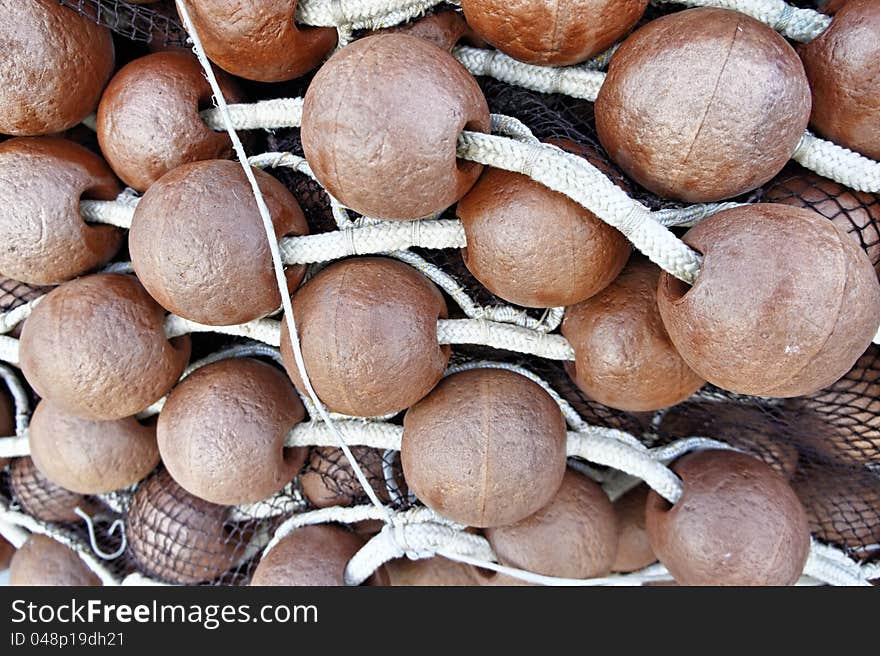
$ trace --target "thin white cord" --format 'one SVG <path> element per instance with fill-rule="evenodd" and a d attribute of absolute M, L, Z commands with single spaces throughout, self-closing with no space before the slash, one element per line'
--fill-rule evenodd
<path fill-rule="evenodd" d="M 282 259 L 275 235 L 272 219 L 241 142 L 232 123 L 227 104 L 196 30 L 190 18 L 186 0 L 178 0 L 177 5 L 181 19 L 192 40 L 194 51 L 204 71 L 212 90 L 223 121 L 231 140 L 238 159 L 248 179 L 263 222 L 270 251 L 277 285 L 281 295 L 282 306 L 287 320 L 287 327 L 297 367 L 304 385 L 316 408 L 328 426 L 333 430 L 341 448 L 360 483 L 373 504 L 384 511 L 384 507 L 348 447 L 342 434 L 336 429 L 314 390 L 309 379 L 303 359 Z M 390 516 L 386 514 L 386 521 L 390 521 Z"/>

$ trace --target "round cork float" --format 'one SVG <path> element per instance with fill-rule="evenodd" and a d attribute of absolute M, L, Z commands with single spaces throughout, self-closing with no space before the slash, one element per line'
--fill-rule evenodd
<path fill-rule="evenodd" d="M 864 251 L 841 229 L 817 213 L 805 209 L 775 204 L 757 204 L 726 210 L 704 220 L 685 234 L 684 241 L 703 255 L 702 267 L 692 287 L 663 272 L 658 285 L 658 304 L 663 323 L 679 354 L 695 373 L 719 387 L 737 393 L 775 397 L 793 397 L 812 393 L 840 379 L 866 350 L 880 325 L 880 282 Z"/>
<path fill-rule="evenodd" d="M 811 106 L 809 85 L 802 64 L 794 50 L 779 33 L 745 14 L 724 9 L 697 8 L 668 14 L 645 25 L 626 39 L 612 57 L 608 73 L 595 102 L 596 127 L 601 143 L 613 160 L 633 179 L 659 196 L 690 202 L 715 201 L 736 196 L 760 186 L 779 172 L 794 152 L 807 126 Z"/>
<path fill-rule="evenodd" d="M 138 413 L 166 394 L 177 381 L 189 359 L 190 341 L 188 335 L 168 340 L 163 327 L 165 312 L 146 292 L 134 276 L 112 273 L 102 273 L 70 281 L 51 291 L 33 311 L 25 324 L 20 343 L 21 368 L 28 381 L 40 395 L 70 414 L 86 419 L 99 420 L 121 419 Z"/>
<path fill-rule="evenodd" d="M 516 373 L 499 369 L 473 369 L 448 376 L 424 399 L 412 407 L 405 415 L 401 452 L 402 466 L 408 486 L 423 503 L 442 515 L 462 524 L 478 527 L 504 526 L 524 519 L 549 504 L 560 488 L 566 468 L 566 426 L 558 406 L 539 385 Z"/>

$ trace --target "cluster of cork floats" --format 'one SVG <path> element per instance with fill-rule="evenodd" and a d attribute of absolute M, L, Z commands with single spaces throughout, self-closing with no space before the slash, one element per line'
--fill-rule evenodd
<path fill-rule="evenodd" d="M 602 579 L 660 568 L 681 585 L 792 585 L 801 579 L 817 543 L 842 541 L 816 532 L 793 482 L 797 446 L 776 441 L 782 465 L 724 446 L 725 436 L 674 412 L 706 387 L 805 407 L 856 367 L 880 329 L 879 245 L 866 243 L 848 226 L 880 222 L 880 204 L 865 203 L 878 189 L 847 188 L 848 161 L 875 172 L 880 154 L 880 2 L 849 0 L 795 17 L 819 26 L 797 43 L 778 24 L 713 6 L 649 8 L 644 0 L 535 1 L 462 0 L 460 6 L 423 7 L 407 21 L 321 21 L 314 1 L 184 0 L 155 7 L 185 25 L 195 48 L 139 48 L 56 0 L 0 0 L 0 193 L 0 275 L 31 290 L 27 303 L 3 314 L 0 351 L 28 397 L 0 401 L 0 446 L 10 499 L 0 510 L 0 532 L 14 543 L 9 581 L 23 585 L 101 585 L 114 559 L 63 531 L 115 507 L 123 521 L 118 559 L 143 579 L 174 584 L 208 584 L 251 562 L 240 582 L 255 585 L 487 585 Z M 492 115 L 475 75 L 522 80 L 584 75 L 599 81 L 593 109 L 600 148 L 565 140 L 540 141 L 515 119 Z M 594 404 L 682 424 L 682 437 L 708 438 L 661 462 L 629 434 L 590 427 L 528 367 L 463 365 L 462 343 L 556 361 L 578 396 Z M 286 157 L 325 189 L 338 230 L 307 220 L 299 198 L 271 172 Z M 496 306 L 462 310 L 458 287 L 421 256 L 430 248 L 448 250 Z M 785 183 L 825 193 L 851 212 L 824 213 L 821 201 L 780 192 L 783 167 L 793 158 L 842 173 L 837 181 L 803 169 Z M 240 162 L 238 135 L 248 150 L 277 128 L 294 129 L 304 157 L 284 152 Z M 632 198 L 649 195 L 700 219 L 685 231 Z M 422 522 L 451 534 L 432 547 L 393 543 Z M 606 467 L 650 475 L 612 493 Z M 819 155 L 798 159 L 810 142 L 844 157 L 838 165 Z M 773 443 L 771 424 L 748 439 Z M 427 245 L 424 234 L 443 228 L 442 243 Z M 880 507 L 876 485 L 865 502 Z M 395 248 L 383 235 L 409 240 Z M 339 437 L 358 463 L 352 468 Z"/>

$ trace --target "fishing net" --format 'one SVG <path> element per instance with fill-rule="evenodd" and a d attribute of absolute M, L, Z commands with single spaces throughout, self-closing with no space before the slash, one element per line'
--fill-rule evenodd
<path fill-rule="evenodd" d="M 880 350 L 873 345 L 846 376 L 830 387 L 807 397 L 779 400 L 738 395 L 707 385 L 686 402 L 655 413 L 630 413 L 606 407 L 586 397 L 571 380 L 561 362 L 479 346 L 456 345 L 450 365 L 454 367 L 487 360 L 525 369 L 542 379 L 589 424 L 628 432 L 649 448 L 661 447 L 692 436 L 715 438 L 758 457 L 789 479 L 806 509 L 814 537 L 837 548 L 859 563 L 880 562 Z M 11 512 L 31 517 L 28 529 L 64 536 L 80 553 L 96 554 L 113 579 L 144 577 L 175 584 L 247 585 L 264 549 L 285 520 L 307 511 L 336 506 L 355 507 L 370 503 L 340 448 L 312 447 L 301 472 L 282 492 L 262 502 L 239 507 L 216 506 L 184 491 L 161 466 L 132 490 L 89 498 L 59 488 L 44 478 L 27 457 L 13 459 L 0 476 L 0 499 Z M 682 206 L 655 196 L 617 171 L 597 139 L 592 103 L 566 96 L 542 94 L 487 78 L 478 78 L 492 112 L 517 117 L 541 140 L 561 139 L 592 148 L 607 166 L 611 177 L 652 210 Z M 880 198 L 875 194 L 855 192 L 791 164 L 766 186 L 733 200 L 737 202 L 775 202 L 806 206 L 844 227 L 880 267 Z M 64 4 L 108 27 L 120 37 L 142 44 L 186 45 L 186 35 L 170 3 L 136 5 L 114 0 L 60 0 Z M 403 512 L 421 506 L 407 489 L 397 451 L 354 446 L 353 451 L 373 490 L 382 502 Z M 269 169 L 296 197 L 314 234 L 338 229 L 327 194 L 313 178 L 290 168 Z M 449 276 L 479 307 L 510 305 L 490 292 L 469 273 L 458 249 L 433 250 L 414 248 L 413 253 Z M 266 151 L 304 155 L 297 127 L 260 134 L 248 144 L 250 154 Z M 3 278 L 0 282 L 0 313 L 7 313 L 42 296 L 47 290 Z M 193 361 L 250 342 L 244 338 L 211 334 L 193 334 Z M 253 99 L 303 95 L 308 78 L 291 83 L 258 86 Z M 367 538 L 380 530 L 380 521 L 352 521 L 352 528 Z M 606 468 L 572 459 L 601 480 L 612 472 Z M 517 307 L 523 315 L 541 322 L 544 311 Z M 465 315 L 456 302 L 446 294 L 451 318 Z M 674 9 L 650 8 L 645 21 Z M 112 525 L 118 518 L 125 522 L 125 539 Z M 277 358 L 248 353 L 276 366 Z M 391 425 L 401 425 L 400 415 L 386 419 Z M 441 218 L 455 218 L 453 209 Z"/>
<path fill-rule="evenodd" d="M 71 8 L 81 14 L 89 17 L 97 23 L 107 27 L 120 36 L 133 42 L 164 47 L 185 47 L 187 36 L 177 16 L 173 1 L 164 1 L 147 4 L 135 4 L 119 0 L 59 0 L 60 4 Z"/>

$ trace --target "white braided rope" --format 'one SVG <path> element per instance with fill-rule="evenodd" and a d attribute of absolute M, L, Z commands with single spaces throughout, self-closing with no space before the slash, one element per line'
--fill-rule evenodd
<path fill-rule="evenodd" d="M 652 457 L 647 449 L 639 449 L 622 441 L 605 435 L 603 430 L 591 426 L 587 430 L 568 433 L 567 446 L 567 455 L 579 457 L 591 462 L 611 467 L 641 479 L 672 504 L 676 503 L 682 493 L 682 484 L 679 478 L 667 467 Z"/>
<path fill-rule="evenodd" d="M 237 130 L 263 129 L 268 130 L 296 127 L 301 125 L 302 116 L 303 98 L 296 97 L 262 100 L 254 103 L 228 104 L 229 115 L 233 127 Z M 226 128 L 219 107 L 212 107 L 199 112 L 202 118 L 210 129 L 224 132 Z"/>
<path fill-rule="evenodd" d="M 279 244 L 284 264 L 305 264 L 330 261 L 356 255 L 377 254 L 417 247 L 432 249 L 461 248 L 467 245 L 462 223 L 456 219 L 442 220 L 388 221 L 313 235 L 283 238 Z"/>
<path fill-rule="evenodd" d="M 661 463 L 666 464 L 674 461 L 689 452 L 710 449 L 721 450 L 742 451 L 724 442 L 705 437 L 696 437 L 690 437 L 682 438 L 663 446 L 653 448 L 648 450 L 652 458 Z"/>
<path fill-rule="evenodd" d="M 297 489 L 293 482 L 286 485 L 283 489 L 266 499 L 254 503 L 244 504 L 230 508 L 228 517 L 228 521 L 235 522 L 243 522 L 258 519 L 266 519 L 301 512 L 306 508 L 307 504 L 302 495 Z"/>
<path fill-rule="evenodd" d="M 172 339 L 186 334 L 208 332 L 249 338 L 276 347 L 280 346 L 281 332 L 281 325 L 280 321 L 269 319 L 260 319 L 242 324 L 223 326 L 212 326 L 198 323 L 170 313 L 164 320 L 164 329 L 166 337 Z"/>
<path fill-rule="evenodd" d="M 607 50 L 602 53 L 583 63 L 582 65 L 593 70 L 602 70 L 608 66 L 614 54 L 620 46 L 620 42 L 608 48 Z"/>
<path fill-rule="evenodd" d="M 550 334 L 517 326 L 480 319 L 439 319 L 437 325 L 438 342 L 442 344 L 477 344 L 555 360 L 574 360 L 574 352 L 568 341 L 561 335 Z"/>
<path fill-rule="evenodd" d="M 394 512 L 393 509 L 382 506 L 378 507 L 374 505 L 346 506 L 332 506 L 295 515 L 284 521 L 276 530 L 272 538 L 266 546 L 263 552 L 263 558 L 284 538 L 291 534 L 295 530 L 303 526 L 333 523 L 351 524 L 369 520 L 382 520 Z"/>
<path fill-rule="evenodd" d="M 596 68 L 596 64 L 564 67 L 553 67 L 533 65 L 518 61 L 497 50 L 489 50 L 460 45 L 453 48 L 452 55 L 474 76 L 488 76 L 501 81 L 535 91 L 551 94 L 557 93 L 594 102 L 606 76 Z"/>
<path fill-rule="evenodd" d="M 476 344 L 558 360 L 574 360 L 573 349 L 563 336 L 483 319 L 440 319 L 437 323 L 438 344 Z M 168 314 L 164 322 L 165 335 L 170 339 L 189 333 L 209 332 L 249 338 L 276 347 L 280 346 L 281 332 L 281 322 L 273 319 L 261 319 L 242 324 L 223 326 L 211 326 L 191 321 L 177 315 Z M 14 351 L 17 358 L 18 340 L 0 336 L 0 355 L 4 339 L 14 341 Z"/>
<path fill-rule="evenodd" d="M 0 437 L 0 458 L 13 458 L 26 456 L 30 455 L 29 440 L 27 432 L 21 436 Z"/>
<path fill-rule="evenodd" d="M 130 229 L 134 212 L 134 206 L 117 200 L 105 201 L 84 199 L 80 201 L 80 213 L 86 222 L 106 224 L 125 229 Z"/>
<path fill-rule="evenodd" d="M 880 163 L 829 141 L 816 137 L 807 130 L 791 158 L 808 169 L 858 191 L 880 193 Z"/>
<path fill-rule="evenodd" d="M 809 555 L 803 571 L 804 574 L 825 583 L 837 586 L 871 586 L 870 580 L 876 572 L 871 565 L 861 565 L 849 558 L 846 554 L 830 545 L 825 545 L 811 538 L 811 546 Z"/>
<path fill-rule="evenodd" d="M 119 585 L 124 586 L 151 587 L 171 587 L 171 584 L 151 578 L 148 576 L 139 572 L 132 572 L 123 578 Z"/>
<path fill-rule="evenodd" d="M 367 417 L 348 415 L 342 413 L 327 411 L 327 415 L 335 422 L 340 421 L 357 421 L 361 422 L 368 421 L 386 421 L 396 416 L 400 412 L 392 412 L 387 414 Z M 296 390 L 304 406 L 309 417 L 314 421 L 323 421 L 321 417 L 310 398 L 300 390 Z M 279 364 L 283 365 L 283 361 L 279 360 Z"/>
<path fill-rule="evenodd" d="M 371 538 L 351 559 L 346 567 L 344 578 L 347 585 L 359 585 L 365 581 L 381 566 L 390 560 L 406 556 L 411 559 L 429 558 L 443 551 L 473 557 L 481 561 L 495 561 L 495 554 L 485 537 L 465 532 L 463 527 L 453 523 L 433 513 L 426 513 L 420 508 L 418 513 L 407 511 L 394 515 L 392 522 L 385 525 L 379 533 Z"/>
<path fill-rule="evenodd" d="M 540 142 L 534 135 L 530 128 L 517 119 L 503 114 L 490 114 L 490 128 L 492 133 L 507 136 L 519 140 L 527 142 Z"/>
<path fill-rule="evenodd" d="M 108 570 L 100 560 L 90 553 L 80 541 L 59 527 L 43 522 L 23 513 L 12 510 L 5 504 L 0 504 L 0 534 L 17 548 L 21 547 L 27 539 L 28 533 L 46 535 L 73 550 L 91 572 L 99 578 L 104 586 L 114 586 L 118 584 L 117 578 Z M 27 533 L 20 530 L 25 528 Z"/>
<path fill-rule="evenodd" d="M 13 399 L 13 403 L 15 412 L 15 434 L 17 438 L 27 438 L 30 416 L 30 402 L 27 389 L 16 374 L 10 367 L 0 364 L 0 379 L 2 379 Z"/>
<path fill-rule="evenodd" d="M 20 549 L 27 540 L 30 533 L 13 521 L 12 515 L 8 512 L 4 512 L 4 509 L 0 509 L 0 536 L 17 549 Z"/>
<path fill-rule="evenodd" d="M 653 212 L 654 219 L 659 223 L 667 227 L 692 227 L 704 219 L 725 210 L 746 205 L 745 203 L 729 202 L 722 202 L 718 203 L 700 203 L 683 207 L 658 210 Z"/>
<path fill-rule="evenodd" d="M 0 361 L 6 362 L 15 365 L 19 365 L 19 340 L 5 335 L 0 335 Z"/>
<path fill-rule="evenodd" d="M 638 586 L 653 582 L 674 580 L 663 564 L 657 563 L 635 572 L 588 579 L 577 579 L 547 576 L 516 568 L 500 565 L 488 541 L 481 536 L 465 532 L 464 527 L 448 520 L 425 508 L 394 513 L 393 519 L 352 558 L 346 568 L 345 577 L 347 585 L 358 585 L 369 578 L 383 564 L 395 558 L 407 557 L 414 560 L 437 556 L 504 574 L 532 584 L 555 586 Z M 810 552 L 801 577 L 796 585 L 826 584 L 851 586 L 856 585 L 869 585 L 870 578 L 879 572 L 871 565 L 861 565 L 850 559 L 842 551 L 811 539 Z M 296 524 L 315 523 L 315 517 L 301 518 Z M 359 510 L 355 516 L 363 515 Z"/>
<path fill-rule="evenodd" d="M 635 573 L 591 579 L 571 579 L 541 575 L 515 568 L 500 565 L 489 543 L 484 537 L 466 532 L 463 526 L 450 521 L 425 508 L 419 508 L 408 511 L 396 513 L 392 523 L 385 526 L 381 532 L 372 538 L 349 562 L 345 572 L 345 580 L 348 585 L 358 585 L 367 579 L 383 564 L 393 559 L 405 556 L 413 560 L 437 556 L 506 574 L 530 583 L 559 586 L 608 585 L 641 585 L 646 582 L 672 579 L 662 565 L 655 565 Z"/>
<path fill-rule="evenodd" d="M 136 483 L 124 488 L 95 496 L 113 512 L 119 515 L 124 515 L 130 504 L 131 499 L 139 483 Z"/>
<path fill-rule="evenodd" d="M 524 570 L 504 566 L 494 562 L 483 561 L 464 555 L 442 550 L 436 554 L 449 559 L 510 576 L 531 584 L 547 586 L 564 587 L 623 586 L 642 586 L 648 583 L 674 580 L 665 567 L 659 564 L 651 565 L 643 569 L 624 574 L 613 574 L 608 576 L 589 579 L 577 579 L 540 575 Z"/>
<path fill-rule="evenodd" d="M 653 217 L 649 209 L 631 198 L 594 166 L 583 158 L 563 151 L 549 144 L 526 143 L 494 135 L 465 131 L 459 136 L 457 152 L 459 157 L 494 167 L 523 174 L 551 189 L 569 197 L 624 234 L 636 248 L 663 269 L 687 283 L 693 283 L 699 271 L 702 258 Z"/>
<path fill-rule="evenodd" d="M 788 4 L 782 0 L 652 0 L 652 4 L 658 5 L 671 4 L 682 4 L 692 7 L 716 7 L 734 10 L 752 17 L 781 33 L 788 38 L 800 42 L 808 42 L 823 32 L 831 24 L 831 17 L 811 9 L 801 9 Z"/>
<path fill-rule="evenodd" d="M 351 419 L 337 421 L 336 424 L 344 429 L 349 444 L 363 446 L 377 449 L 399 451 L 401 447 L 401 441 L 404 427 L 383 422 L 368 421 Z M 284 442 L 285 447 L 304 447 L 308 446 L 327 447 L 336 447 L 337 443 L 329 427 L 323 422 L 314 421 L 295 425 L 288 433 Z"/>
<path fill-rule="evenodd" d="M 375 30 L 393 26 L 424 14 L 428 10 L 444 0 L 300 0 L 296 9 L 296 21 L 305 25 L 327 27 L 344 27 L 351 31 L 361 29 Z"/>
<path fill-rule="evenodd" d="M 4 313 L 0 314 L 0 334 L 4 334 L 9 332 L 28 317 L 34 308 L 46 295 L 43 295 L 16 307 Z"/>
<path fill-rule="evenodd" d="M 314 175 L 308 163 L 304 158 L 289 152 L 266 152 L 248 158 L 248 163 L 252 166 L 258 168 L 289 168 L 306 175 L 315 181 Z"/>

